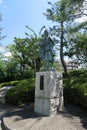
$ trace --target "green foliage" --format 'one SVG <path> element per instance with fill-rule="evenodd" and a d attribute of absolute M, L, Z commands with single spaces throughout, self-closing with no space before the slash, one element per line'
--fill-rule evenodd
<path fill-rule="evenodd" d="M 21 81 L 19 80 L 15 80 L 17 81 L 12 81 L 1 83 L 0 84 L 0 88 L 4 87 L 5 86 L 15 86 Z"/>
<path fill-rule="evenodd" d="M 80 70 L 76 71 L 77 70 L 70 72 L 68 78 L 65 74 L 64 77 L 64 95 L 65 101 L 79 105 L 85 107 L 83 108 L 87 108 L 87 71 L 85 70 Z"/>
<path fill-rule="evenodd" d="M 77 35 L 77 42 L 75 43 L 76 49 L 76 53 L 77 51 L 76 55 L 78 58 L 82 63 L 86 63 L 87 61 L 87 43 L 86 45 L 87 39 L 87 33 L 83 33 L 85 34 L 81 34 Z"/>
<path fill-rule="evenodd" d="M 72 35 L 70 31 L 72 27 L 73 29 L 74 25 L 75 27 L 76 21 L 75 19 L 80 18 L 81 15 L 78 15 L 77 10 L 77 9 L 79 6 L 79 4 L 74 2 L 72 2 L 69 0 L 60 0 L 58 1 L 53 4 L 50 2 L 47 3 L 52 6 L 50 7 L 52 8 L 47 9 L 47 13 L 46 11 L 45 15 L 49 21 L 50 20 L 51 20 L 57 23 L 57 25 L 54 25 L 52 29 L 51 27 L 51 32 L 54 34 L 57 42 L 58 47 L 59 45 L 60 59 L 65 73 L 67 73 L 67 69 L 64 59 L 66 49 L 68 52 L 68 50 L 71 46 L 70 42 L 70 38 Z M 71 58 L 73 54 L 72 52 L 74 51 L 71 51 L 70 50 L 69 55 Z"/>
<path fill-rule="evenodd" d="M 0 83 L 2 82 L 6 82 L 5 81 L 6 76 L 5 78 L 6 75 L 6 62 L 2 59 L 4 58 L 0 57 Z"/>
<path fill-rule="evenodd" d="M 59 62 L 58 64 L 58 61 L 55 61 L 53 66 L 54 66 L 55 69 L 60 72 L 63 72 L 62 66 Z"/>
<path fill-rule="evenodd" d="M 15 80 L 20 80 L 24 78 L 25 79 L 29 78 L 34 77 L 34 70 L 30 69 L 27 65 L 26 63 L 26 68 L 24 69 L 23 74 L 21 72 L 20 65 L 18 61 L 19 60 L 14 59 L 13 57 L 9 57 L 9 59 L 7 59 L 7 62 L 4 57 L 1 59 L 0 60 L 0 83 L 7 82 Z"/>
<path fill-rule="evenodd" d="M 86 55 L 87 49 L 85 48 L 83 50 L 79 51 L 80 45 L 84 44 L 84 46 L 86 46 L 86 36 L 84 40 L 85 42 L 80 44 L 78 43 L 81 42 L 82 38 L 80 38 L 80 37 L 76 39 L 76 33 L 78 33 L 78 30 L 82 35 L 84 29 L 86 33 L 87 31 L 87 22 L 85 22 L 85 21 L 81 23 L 77 22 L 77 19 L 82 17 L 85 9 L 84 9 L 85 7 L 83 5 L 84 0 L 78 0 L 74 1 L 70 0 L 59 0 L 53 4 L 50 2 L 47 3 L 52 6 L 50 7 L 52 8 L 47 9 L 47 13 L 46 11 L 45 15 L 49 21 L 50 20 L 51 20 L 58 24 L 53 26 L 53 28 L 51 28 L 51 32 L 56 36 L 57 44 L 61 44 L 59 46 L 60 53 L 60 57 L 62 65 L 64 69 L 64 72 L 67 72 L 66 64 L 64 62 L 64 56 L 67 56 L 72 60 L 76 62 L 83 62 L 83 59 L 86 64 L 87 60 L 87 53 Z M 72 42 L 72 38 L 78 41 L 77 42 L 75 45 L 71 43 L 75 43 L 75 41 L 73 40 Z"/>
<path fill-rule="evenodd" d="M 24 74 L 25 72 L 29 70 L 33 70 L 33 73 L 35 73 L 35 72 L 40 70 L 41 63 L 39 55 L 39 46 L 40 38 L 38 38 L 35 32 L 27 26 L 26 25 L 27 29 L 28 29 L 34 33 L 32 35 L 27 33 L 25 33 L 27 37 L 25 38 L 16 38 L 15 36 L 14 41 L 15 44 L 8 46 L 9 51 L 12 53 L 12 59 L 13 61 L 17 61 L 17 66 L 18 64 L 20 74 L 22 79 L 26 78 Z"/>
<path fill-rule="evenodd" d="M 70 31 L 71 33 L 75 33 L 82 29 L 86 29 L 87 27 L 87 22 L 83 22 L 78 24 L 77 24 L 72 28 L 71 26 Z"/>
<path fill-rule="evenodd" d="M 6 94 L 6 98 L 5 96 L 6 99 L 6 102 L 10 104 L 17 105 L 19 105 L 25 103 L 29 103 L 34 102 L 34 98 L 35 84 L 35 79 L 27 79 L 20 81 L 16 86 L 16 87 L 9 90 L 8 91 Z"/>
<path fill-rule="evenodd" d="M 2 37 L 2 33 L 1 33 L 3 29 L 1 26 L 1 23 L 0 25 L 0 40 L 1 40 L 6 37 L 5 35 L 3 36 Z M 0 22 L 2 22 L 2 14 L 0 12 Z M 1 44 L 1 43 L 0 42 L 0 44 Z"/>
<path fill-rule="evenodd" d="M 10 45 L 6 47 L 6 50 L 11 53 L 11 57 L 7 58 L 3 57 L 5 56 L 0 54 L 0 83 L 1 83 L 9 81 L 24 79 L 30 78 L 35 76 L 35 73 L 40 70 L 41 65 L 41 61 L 39 55 L 39 46 L 40 38 L 38 38 L 35 32 L 27 26 L 26 25 L 27 29 L 28 29 L 33 32 L 33 34 L 29 33 L 31 34 L 25 33 L 27 37 L 23 38 L 16 38 L 15 36 L 14 40 L 14 44 L 10 44 Z"/>
<path fill-rule="evenodd" d="M 65 54 L 66 55 L 73 58 L 73 61 L 77 62 L 79 64 L 86 64 L 87 62 L 87 43 L 86 45 L 87 39 L 87 33 L 86 32 L 80 33 L 82 32 L 79 32 L 74 34 L 72 40 L 71 38 L 72 42 L 71 46 Z"/>

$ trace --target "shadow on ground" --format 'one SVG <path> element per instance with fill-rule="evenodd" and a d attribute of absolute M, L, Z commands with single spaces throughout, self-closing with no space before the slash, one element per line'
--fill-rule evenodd
<path fill-rule="evenodd" d="M 5 117 L 8 117 L 17 116 L 21 118 L 15 118 L 15 121 L 27 119 L 32 118 L 38 118 L 39 121 L 42 117 L 46 117 L 45 116 L 34 112 L 34 105 L 33 104 L 29 104 L 29 105 L 20 106 L 20 107 L 13 109 L 12 109 L 8 112 L 6 113 Z"/>
<path fill-rule="evenodd" d="M 80 122 L 82 124 L 83 128 L 87 129 L 87 110 L 84 110 L 85 109 L 79 108 L 79 107 L 71 104 L 67 104 L 65 105 L 64 112 L 61 113 L 64 117 L 67 117 L 68 119 L 72 120 L 73 123 L 73 119 L 75 124 L 75 119 L 79 119 L 80 120 Z M 76 123 L 78 123 L 77 121 Z M 77 125 L 77 124 L 76 124 Z"/>
<path fill-rule="evenodd" d="M 25 105 L 17 108 L 9 109 L 9 113 L 8 111 L 7 114 L 4 116 L 7 117 L 18 116 L 15 118 L 15 122 L 16 121 L 32 118 L 37 118 L 37 120 L 41 120 L 43 116 L 44 117 L 45 116 L 38 114 L 34 112 L 34 105 L 33 104 L 31 105 Z M 82 124 L 83 128 L 87 129 L 87 111 L 76 106 L 69 104 L 67 104 L 67 106 L 66 104 L 63 112 L 61 112 L 62 116 L 66 117 L 67 119 L 72 121 L 72 123 L 74 118 L 74 122 L 74 123 L 78 123 L 79 122 L 75 122 L 75 119 L 79 119 L 81 124 Z"/>
<path fill-rule="evenodd" d="M 8 112 L 9 108 L 10 108 L 12 107 L 5 104 L 0 103 L 0 121 L 4 115 Z"/>

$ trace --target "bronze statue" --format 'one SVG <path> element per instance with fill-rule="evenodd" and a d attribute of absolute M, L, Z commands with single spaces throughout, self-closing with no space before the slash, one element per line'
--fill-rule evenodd
<path fill-rule="evenodd" d="M 41 59 L 46 61 L 46 70 L 52 70 L 53 68 L 54 57 L 54 53 L 53 46 L 54 48 L 54 43 L 51 37 L 52 36 L 49 36 L 47 29 L 44 31 L 44 38 L 40 44 L 40 57 Z"/>

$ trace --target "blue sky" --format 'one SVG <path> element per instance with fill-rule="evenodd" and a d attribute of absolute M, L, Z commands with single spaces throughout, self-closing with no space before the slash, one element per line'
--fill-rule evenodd
<path fill-rule="evenodd" d="M 24 38 L 25 36 L 25 32 L 29 33 L 29 31 L 30 30 L 26 29 L 25 25 L 29 26 L 31 28 L 38 34 L 39 34 L 39 32 L 42 26 L 44 26 L 44 25 L 48 27 L 52 25 L 53 23 L 52 21 L 48 21 L 44 15 L 42 14 L 47 11 L 45 10 L 50 7 L 47 2 L 49 1 L 54 3 L 55 2 L 59 0 L 0 0 L 0 12 L 2 15 L 2 17 L 3 21 L 1 21 L 0 25 L 2 28 L 3 26 L 2 35 L 7 35 L 7 37 L 1 41 L 0 42 L 3 45 L 1 46 L 0 47 L 0 52 L 3 51 L 1 52 L 5 51 L 3 52 L 7 51 L 5 50 L 5 46 L 6 46 L 13 43 L 14 37 Z M 80 21 L 87 20 L 87 17 L 83 17 L 82 20 L 77 20 Z"/>
<path fill-rule="evenodd" d="M 25 37 L 25 32 L 29 32 L 29 30 L 25 28 L 25 25 L 29 26 L 31 28 L 38 34 L 42 26 L 46 25 L 47 27 L 51 25 L 51 21 L 48 21 L 44 15 L 43 14 L 49 6 L 47 2 L 48 1 L 54 2 L 58 0 L 0 0 L 0 13 L 2 14 L 2 18 L 3 20 L 0 25 L 4 28 L 2 31 L 2 35 L 7 35 L 7 37 L 1 41 L 1 42 L 3 46 L 7 46 L 8 44 L 12 44 L 13 42 L 14 37 L 18 37 L 22 38 Z"/>

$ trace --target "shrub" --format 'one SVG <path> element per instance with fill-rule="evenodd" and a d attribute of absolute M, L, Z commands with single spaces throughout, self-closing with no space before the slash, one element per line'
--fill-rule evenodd
<path fill-rule="evenodd" d="M 19 105 L 25 103 L 29 103 L 34 102 L 34 98 L 35 88 L 35 80 L 33 79 L 25 79 L 27 80 L 23 80 L 19 82 L 15 88 L 11 88 L 11 89 L 7 91 L 5 98 L 6 99 L 6 103 L 12 104 L 15 105 Z"/>
<path fill-rule="evenodd" d="M 20 81 L 21 80 L 17 80 L 15 81 L 5 82 L 0 84 L 0 88 L 6 86 L 16 86 Z"/>
<path fill-rule="evenodd" d="M 64 73 L 64 81 L 63 79 L 64 85 L 64 94 L 65 102 L 68 102 L 76 104 L 85 107 L 83 108 L 87 108 L 87 94 L 86 96 L 87 92 L 87 71 L 85 70 L 86 71 L 82 70 L 78 70 L 78 71 L 76 70 L 71 72 L 70 72 L 68 76 L 68 78 Z"/>

